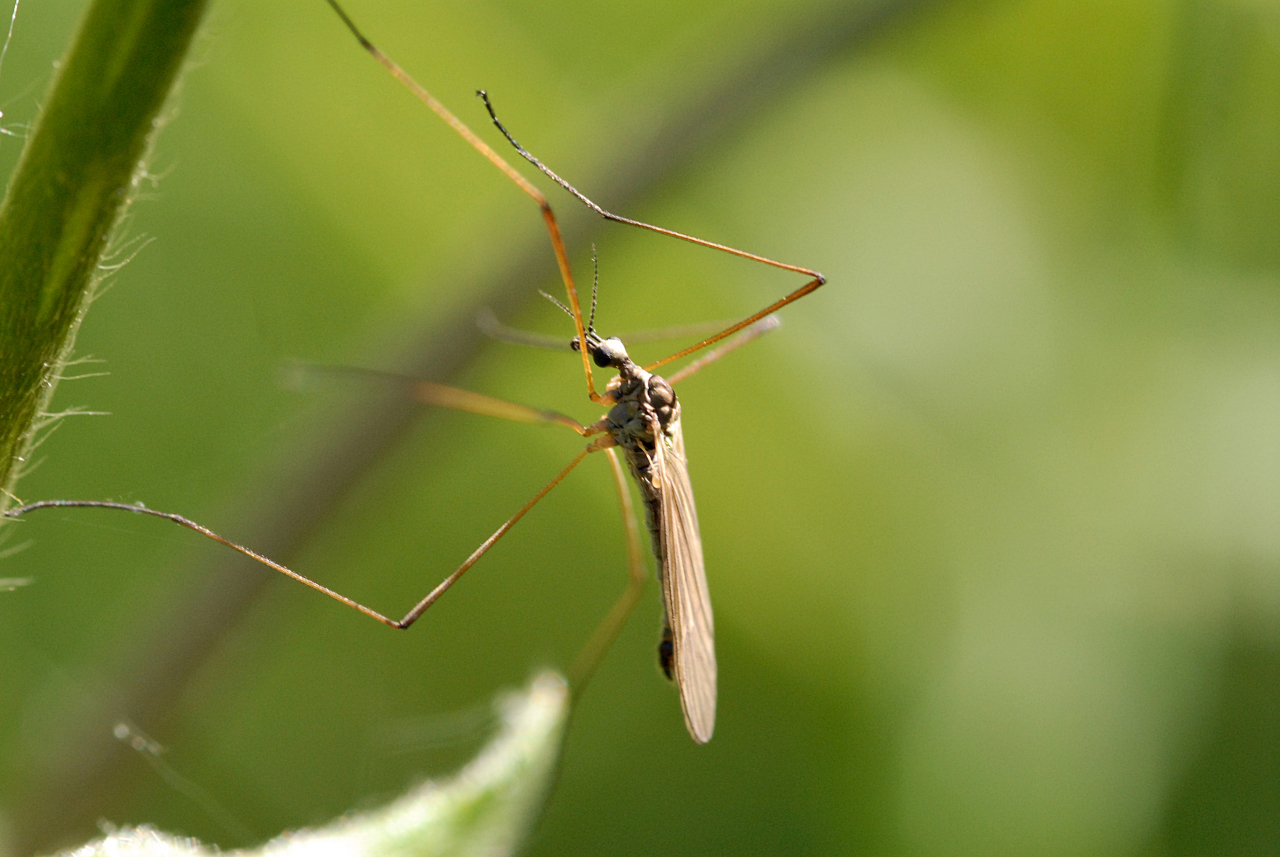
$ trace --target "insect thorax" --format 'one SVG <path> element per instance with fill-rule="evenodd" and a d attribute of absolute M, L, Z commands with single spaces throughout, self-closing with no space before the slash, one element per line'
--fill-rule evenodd
<path fill-rule="evenodd" d="M 609 382 L 606 391 L 616 402 L 607 415 L 610 434 L 624 452 L 633 475 L 640 487 L 646 508 L 647 523 L 652 537 L 655 557 L 661 562 L 661 548 L 659 543 L 657 517 L 662 474 L 658 471 L 654 429 L 667 441 L 666 449 L 670 449 L 675 434 L 679 431 L 680 405 L 670 384 L 662 377 L 648 372 L 628 360 L 618 367 L 619 374 Z"/>
<path fill-rule="evenodd" d="M 655 442 L 654 429 L 666 436 L 671 436 L 678 428 L 680 407 L 674 391 L 663 377 L 650 373 L 629 361 L 619 368 L 619 374 L 608 383 L 606 393 L 617 402 L 608 412 L 609 434 L 629 453 L 634 450 L 652 456 Z"/>

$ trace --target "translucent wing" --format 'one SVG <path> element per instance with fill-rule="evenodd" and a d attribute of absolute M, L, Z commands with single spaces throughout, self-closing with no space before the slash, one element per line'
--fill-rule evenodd
<path fill-rule="evenodd" d="M 679 692 L 687 728 L 696 742 L 705 744 L 712 736 L 716 717 L 717 671 L 714 647 L 714 623 L 705 573 L 696 509 L 687 467 L 681 427 L 678 422 L 668 427 L 669 438 L 658 446 L 659 497 L 661 514 L 662 582 L 667 621 L 673 633 L 674 676 Z"/>

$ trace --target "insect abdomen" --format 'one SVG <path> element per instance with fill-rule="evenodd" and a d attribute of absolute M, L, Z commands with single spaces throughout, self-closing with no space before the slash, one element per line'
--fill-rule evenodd
<path fill-rule="evenodd" d="M 672 632 L 669 626 L 664 624 L 663 635 L 658 647 L 659 664 L 668 681 L 674 681 L 674 645 Z"/>

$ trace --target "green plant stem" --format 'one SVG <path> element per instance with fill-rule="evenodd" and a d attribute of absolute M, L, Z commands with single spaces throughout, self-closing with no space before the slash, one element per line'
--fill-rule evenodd
<path fill-rule="evenodd" d="M 22 463 L 47 406 L 81 318 L 102 271 L 102 257 L 140 179 L 150 139 L 158 126 L 161 109 L 177 78 L 206 0 L 93 0 L 46 96 L 44 109 L 26 145 L 0 210 L 0 469 L 0 509 L 7 505 Z"/>

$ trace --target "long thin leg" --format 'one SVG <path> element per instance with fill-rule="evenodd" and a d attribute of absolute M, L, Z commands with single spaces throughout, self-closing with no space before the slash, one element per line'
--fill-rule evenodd
<path fill-rule="evenodd" d="M 471 554 L 464 563 L 409 611 L 394 627 L 403 628 L 409 627 L 485 553 L 504 535 L 538 502 L 572 471 L 588 454 L 596 449 L 596 445 L 591 445 L 578 454 L 563 470 Z"/>
<path fill-rule="evenodd" d="M 597 204 L 579 191 L 519 144 L 498 118 L 486 92 L 482 90 L 476 92 L 483 102 L 493 123 L 518 153 L 526 160 L 596 213 L 606 219 L 647 230 L 762 263 L 781 269 L 802 274 L 820 281 L 818 285 L 825 283 L 825 277 L 817 271 L 789 264 L 707 240 L 612 213 Z"/>
<path fill-rule="evenodd" d="M 640 228 L 755 261 L 780 269 L 802 274 L 811 278 L 809 282 L 757 313 L 709 338 L 645 367 L 648 371 L 706 347 L 747 327 L 792 302 L 814 291 L 826 282 L 824 275 L 814 270 L 785 263 L 676 231 L 621 216 L 608 211 L 588 198 L 519 144 L 498 118 L 487 94 L 482 90 L 476 94 L 482 99 L 493 123 L 520 155 L 580 201 L 605 219 Z"/>
<path fill-rule="evenodd" d="M 777 316 L 769 315 L 753 324 L 731 340 L 697 359 L 667 378 L 668 383 L 673 385 L 697 372 L 731 352 L 779 326 L 781 322 Z"/>
<path fill-rule="evenodd" d="M 384 54 L 362 33 L 335 0 L 326 0 L 331 7 L 364 49 L 430 109 L 448 124 L 474 148 L 499 169 L 538 204 L 547 228 L 571 307 L 577 341 L 586 346 L 586 331 L 578 295 L 557 221 L 545 196 L 467 126 L 397 64 Z M 476 93 L 481 97 L 494 124 L 522 157 L 602 217 L 617 222 L 637 227 L 789 271 L 799 273 L 811 278 L 809 282 L 750 317 L 689 347 L 645 367 L 650 370 L 700 350 L 745 328 L 775 311 L 815 290 L 826 282 L 824 275 L 814 270 L 789 264 L 675 231 L 614 214 L 593 202 L 522 147 L 499 121 L 486 93 L 482 90 Z M 588 348 L 580 348 L 589 397 L 594 402 L 603 403 L 604 397 L 595 390 Z"/>
<path fill-rule="evenodd" d="M 477 548 L 465 561 L 400 619 L 396 620 L 343 595 L 250 549 L 232 541 L 181 515 L 113 501 L 49 500 L 30 503 L 4 512 L 4 517 L 16 518 L 36 510 L 50 508 L 98 508 L 127 511 L 162 518 L 197 532 L 322 593 L 388 626 L 399 629 L 408 628 L 537 503 L 568 475 L 589 453 L 605 447 L 598 441 L 586 447 L 553 479 Z"/>
<path fill-rule="evenodd" d="M 626 479 L 615 451 L 610 447 L 607 451 L 618 491 L 627 543 L 629 576 L 627 587 L 581 649 L 569 671 L 570 686 L 575 696 L 585 686 L 638 603 L 646 584 L 647 574 L 644 563 L 637 521 Z"/>
<path fill-rule="evenodd" d="M 564 243 L 555 217 L 545 196 L 467 126 L 397 64 L 379 50 L 357 27 L 335 0 L 326 0 L 331 7 L 365 50 L 384 67 L 414 95 L 458 133 L 461 137 L 500 170 L 538 204 L 546 225 L 572 310 L 577 339 L 584 347 L 580 349 L 590 400 L 600 402 L 602 398 L 594 389 L 591 362 L 586 346 L 586 331 L 576 287 L 571 272 Z"/>
<path fill-rule="evenodd" d="M 826 282 L 820 274 L 818 278 L 742 321 L 694 345 L 679 351 L 644 367 L 646 372 L 698 351 L 754 324 L 766 318 L 779 309 L 796 300 L 812 292 Z"/>

